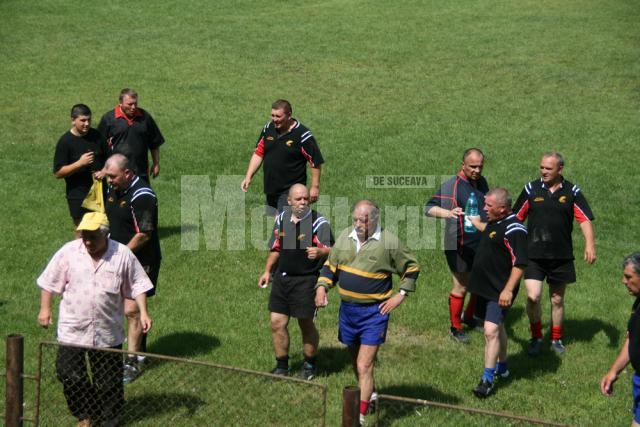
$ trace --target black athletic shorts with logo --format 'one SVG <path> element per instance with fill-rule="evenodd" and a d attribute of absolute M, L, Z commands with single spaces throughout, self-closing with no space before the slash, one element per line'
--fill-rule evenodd
<path fill-rule="evenodd" d="M 290 276 L 278 271 L 274 275 L 269 301 L 269 311 L 282 314 L 296 318 L 305 319 L 313 318 L 316 307 L 315 304 L 315 286 L 317 282 L 317 275 Z"/>
<path fill-rule="evenodd" d="M 572 283 L 576 282 L 576 275 L 574 261 L 565 259 L 560 260 L 546 259 L 529 259 L 524 275 L 525 280 L 528 279 L 543 281 L 546 279 L 549 285 L 560 285 Z"/>

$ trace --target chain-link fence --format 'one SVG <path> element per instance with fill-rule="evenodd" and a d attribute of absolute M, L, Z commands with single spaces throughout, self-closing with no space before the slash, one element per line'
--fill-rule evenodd
<path fill-rule="evenodd" d="M 444 426 L 453 425 L 476 426 L 485 426 L 489 425 L 498 427 L 507 426 L 532 426 L 536 425 L 557 426 L 565 425 L 526 417 L 479 409 L 409 398 L 379 394 L 375 414 L 370 416 L 372 424 L 382 427 L 397 426 L 430 426 Z"/>
<path fill-rule="evenodd" d="M 87 426 L 135 425 L 144 426 L 194 425 L 221 426 L 237 425 L 250 426 L 323 426 L 326 412 L 326 386 L 301 380 L 203 362 L 146 354 L 144 360 L 126 365 L 124 360 L 131 361 L 126 351 L 62 345 L 57 343 L 40 343 L 39 362 L 40 384 L 37 398 L 39 411 L 37 417 L 41 426 L 73 425 L 83 420 Z"/>

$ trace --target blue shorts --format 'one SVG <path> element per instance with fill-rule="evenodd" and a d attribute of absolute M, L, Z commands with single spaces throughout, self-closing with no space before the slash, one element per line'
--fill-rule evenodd
<path fill-rule="evenodd" d="M 474 317 L 499 325 L 503 323 L 509 308 L 505 308 L 501 307 L 497 301 L 488 300 L 477 295 L 477 299 L 475 308 Z"/>
<path fill-rule="evenodd" d="M 361 344 L 375 346 L 379 345 L 385 342 L 388 323 L 390 317 L 389 314 L 384 315 L 380 313 L 379 308 L 380 303 L 361 304 L 342 302 L 340 306 L 339 315 L 339 330 L 338 337 L 339 341 L 348 346 Z"/>
<path fill-rule="evenodd" d="M 638 374 L 634 374 L 632 378 L 632 382 L 633 386 L 632 390 L 633 398 L 633 409 L 632 409 L 635 423 L 640 423 L 640 377 Z"/>

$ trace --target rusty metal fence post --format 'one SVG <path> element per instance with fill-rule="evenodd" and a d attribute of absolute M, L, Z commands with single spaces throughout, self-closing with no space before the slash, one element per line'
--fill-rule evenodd
<path fill-rule="evenodd" d="M 6 401 L 5 410 L 5 425 L 8 427 L 21 427 L 23 419 L 23 400 L 24 396 L 23 379 L 23 368 L 24 340 L 22 335 L 7 335 L 6 342 L 6 376 L 5 397 Z"/>
<path fill-rule="evenodd" d="M 359 414 L 360 390 L 358 386 L 348 386 L 343 389 L 343 395 L 342 427 L 358 427 L 360 422 Z"/>

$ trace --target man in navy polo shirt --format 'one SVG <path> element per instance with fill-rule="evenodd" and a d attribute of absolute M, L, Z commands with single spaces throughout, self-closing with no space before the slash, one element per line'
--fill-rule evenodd
<path fill-rule="evenodd" d="M 589 265 L 596 261 L 595 237 L 592 223 L 594 216 L 580 188 L 562 177 L 564 158 L 560 153 L 550 152 L 543 155 L 540 164 L 540 172 L 541 178 L 530 182 L 525 186 L 513 208 L 520 221 L 527 219 L 527 225 L 529 232 L 528 242 L 529 263 L 525 272 L 525 284 L 527 291 L 527 313 L 530 321 L 531 337 L 527 354 L 534 356 L 540 353 L 542 340 L 541 305 L 542 284 L 546 277 L 549 287 L 549 294 L 551 302 L 551 349 L 561 356 L 566 351 L 563 342 L 564 297 L 567 284 L 572 283 L 576 281 L 572 240 L 573 220 L 578 221 L 585 240 L 584 259 Z"/>
<path fill-rule="evenodd" d="M 446 219 L 445 246 L 444 251 L 448 265 L 452 275 L 453 287 L 449 296 L 450 332 L 452 338 L 458 342 L 467 343 L 469 338 L 462 332 L 462 316 L 465 296 L 469 282 L 469 277 L 480 236 L 479 232 L 465 232 L 465 214 L 464 210 L 471 193 L 474 193 L 478 204 L 478 210 L 484 219 L 483 207 L 485 194 L 489 191 L 487 181 L 482 175 L 484 156 L 478 148 L 470 148 L 465 151 L 462 158 L 461 169 L 458 174 L 445 182 L 425 206 L 425 215 L 433 217 Z M 464 323 L 471 327 L 477 326 L 473 317 L 475 302 L 475 297 L 471 295 L 466 309 L 464 313 Z"/>
<path fill-rule="evenodd" d="M 128 159 L 123 154 L 114 154 L 107 161 L 104 169 L 109 185 L 105 205 L 111 228 L 111 238 L 120 243 L 127 245 L 135 255 L 155 287 L 146 293 L 148 298 L 154 295 L 156 291 L 161 260 L 161 255 L 158 232 L 158 208 L 157 197 L 146 181 L 135 175 Z M 128 351 L 146 351 L 146 334 L 142 333 L 138 308 L 133 300 L 125 299 L 125 314 L 128 319 Z M 125 382 L 133 381 L 140 374 L 135 356 L 128 358 L 125 368 Z"/>
<path fill-rule="evenodd" d="M 155 178 L 160 172 L 160 147 L 165 141 L 152 116 L 146 111 L 138 106 L 138 93 L 132 89 L 126 88 L 120 92 L 118 105 L 112 110 L 104 114 L 97 128 L 106 139 L 113 153 L 119 153 L 124 155 L 131 161 L 134 173 L 149 182 L 149 174 Z M 149 169 L 148 155 L 150 151 L 152 159 L 152 165 Z"/>
<path fill-rule="evenodd" d="M 640 308 L 640 252 L 636 252 L 626 257 L 623 262 L 623 273 L 622 282 L 627 288 L 630 295 L 636 298 L 633 305 L 627 328 L 627 335 L 620 352 L 610 369 L 600 382 L 600 390 L 603 395 L 607 396 L 611 396 L 613 392 L 613 385 L 621 372 L 630 362 L 635 372 L 632 378 L 633 412 L 633 420 L 631 425 L 634 427 L 640 427 Z"/>
<path fill-rule="evenodd" d="M 521 277 L 527 264 L 527 230 L 511 211 L 512 200 L 508 191 L 502 188 L 496 188 L 486 193 L 484 209 L 489 223 L 482 223 L 479 216 L 472 218 L 473 223 L 482 233 L 476 256 L 474 260 L 469 287 L 469 291 L 478 296 L 476 315 L 484 320 L 485 347 L 484 358 L 484 370 L 480 382 L 473 391 L 478 398 L 488 397 L 494 387 L 494 376 L 507 377 L 509 373 L 507 369 L 507 335 L 504 323 L 506 315 L 517 294 Z"/>
<path fill-rule="evenodd" d="M 330 251 L 333 239 L 329 223 L 323 216 L 309 208 L 309 191 L 303 184 L 295 184 L 289 189 L 288 206 L 277 216 L 269 245 L 270 251 L 266 261 L 265 270 L 259 279 L 258 285 L 263 288 L 267 287 L 272 273 L 273 281 L 269 302 L 269 306 L 272 337 L 276 359 L 276 366 L 271 372 L 278 375 L 289 375 L 289 343 L 288 323 L 291 316 L 297 319 L 302 333 L 304 360 L 303 368 L 299 376 L 308 381 L 316 376 L 316 356 L 319 340 L 319 335 L 313 321 L 315 310 L 315 287 L 320 270 Z"/>
<path fill-rule="evenodd" d="M 287 203 L 288 191 L 291 186 L 297 183 L 307 185 L 306 163 L 310 164 L 311 170 L 310 203 L 314 203 L 318 199 L 320 186 L 321 166 L 324 161 L 316 141 L 310 130 L 292 117 L 292 109 L 289 102 L 281 99 L 276 101 L 272 104 L 271 121 L 265 125 L 258 139 L 255 149 L 248 166 L 245 177 L 241 183 L 241 189 L 246 192 L 255 173 L 264 163 L 264 191 L 267 205 L 275 212 L 280 212 Z"/>

